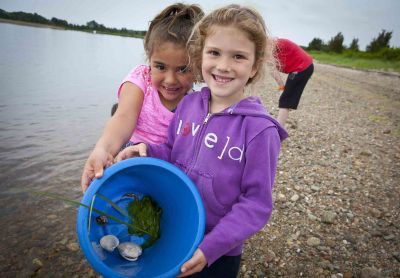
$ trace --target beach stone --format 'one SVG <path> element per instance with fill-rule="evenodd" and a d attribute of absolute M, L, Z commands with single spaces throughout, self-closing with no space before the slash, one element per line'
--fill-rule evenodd
<path fill-rule="evenodd" d="M 274 261 L 276 257 L 276 255 L 273 251 L 269 250 L 266 253 L 265 257 L 265 261 L 268 263 L 270 263 Z"/>
<path fill-rule="evenodd" d="M 321 214 L 321 222 L 329 224 L 331 224 L 335 223 L 335 220 L 337 216 L 335 212 L 330 211 L 326 211 Z"/>
<path fill-rule="evenodd" d="M 311 189 L 312 191 L 317 192 L 321 190 L 321 188 L 319 186 L 313 185 L 312 184 Z"/>
<path fill-rule="evenodd" d="M 395 235 L 391 234 L 383 237 L 386 241 L 390 241 L 395 239 L 397 237 Z"/>
<path fill-rule="evenodd" d="M 380 218 L 382 217 L 382 213 L 379 209 L 375 208 L 372 208 L 369 210 L 371 215 L 376 218 Z"/>
<path fill-rule="evenodd" d="M 280 193 L 280 194 L 277 195 L 276 201 L 279 202 L 285 202 L 286 200 L 286 196 L 285 195 Z"/>
<path fill-rule="evenodd" d="M 316 246 L 320 245 L 321 242 L 319 238 L 313 237 L 311 237 L 307 239 L 307 244 L 310 246 Z"/>
<path fill-rule="evenodd" d="M 297 194 L 295 194 L 289 199 L 293 202 L 295 202 L 299 200 L 300 196 Z"/>
<path fill-rule="evenodd" d="M 318 218 L 314 215 L 310 213 L 306 216 L 308 216 L 308 220 L 309 219 L 312 221 L 316 221 L 317 219 Z"/>
<path fill-rule="evenodd" d="M 32 261 L 32 265 L 31 270 L 34 274 L 35 273 L 40 270 L 43 266 L 43 262 L 38 258 L 34 258 Z"/>
<path fill-rule="evenodd" d="M 70 242 L 67 244 L 67 248 L 71 251 L 76 252 L 80 250 L 79 244 L 75 242 Z"/>
<path fill-rule="evenodd" d="M 394 254 L 393 252 L 393 256 L 399 263 L 400 261 L 400 252 L 395 252 Z"/>
<path fill-rule="evenodd" d="M 350 272 L 346 272 L 344 273 L 343 274 L 343 278 L 353 278 L 354 277 L 352 273 Z"/>

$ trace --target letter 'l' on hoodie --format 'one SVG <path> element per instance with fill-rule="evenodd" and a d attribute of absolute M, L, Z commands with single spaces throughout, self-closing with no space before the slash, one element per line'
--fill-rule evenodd
<path fill-rule="evenodd" d="M 206 213 L 206 229 L 204 238 L 199 247 L 206 257 L 209 266 L 222 255 L 234 256 L 241 254 L 244 241 L 264 227 L 270 218 L 273 208 L 272 193 L 281 143 L 288 135 L 278 122 L 269 115 L 257 97 L 249 97 L 220 112 L 209 115 L 209 108 L 210 90 L 206 87 L 200 91 L 185 96 L 180 103 L 170 124 L 167 143 L 160 145 L 148 145 L 148 155 L 168 161 L 174 164 L 184 171 L 194 182 L 202 198 Z"/>

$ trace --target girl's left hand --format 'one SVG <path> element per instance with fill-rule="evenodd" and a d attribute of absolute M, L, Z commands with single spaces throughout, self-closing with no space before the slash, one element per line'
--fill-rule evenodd
<path fill-rule="evenodd" d="M 183 272 L 177 277 L 185 277 L 194 273 L 199 272 L 207 265 L 207 261 L 206 258 L 203 253 L 200 249 L 197 249 L 194 254 L 192 258 L 186 262 L 185 262 L 181 268 L 181 272 Z"/>
<path fill-rule="evenodd" d="M 132 157 L 146 157 L 147 155 L 147 146 L 143 143 L 139 143 L 139 144 L 131 146 L 128 147 L 124 149 L 116 156 L 114 161 L 115 163 Z"/>

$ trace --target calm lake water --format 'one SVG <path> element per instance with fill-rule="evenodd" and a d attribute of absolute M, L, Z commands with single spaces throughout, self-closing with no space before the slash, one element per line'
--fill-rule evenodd
<path fill-rule="evenodd" d="M 83 165 L 95 143 L 99 137 L 110 114 L 111 107 L 115 100 L 119 84 L 132 67 L 145 61 L 142 40 L 130 38 L 70 31 L 14 25 L 0 22 L 0 36 L 1 40 L 0 55 L 0 158 L 0 220 L 2 227 L 0 231 L 0 271 L 2 277 L 28 277 L 32 275 L 36 277 L 66 277 L 79 276 L 86 277 L 91 270 L 79 249 L 76 238 L 75 227 L 76 207 L 72 208 L 62 202 L 28 194 L 26 190 L 45 190 L 62 194 L 67 197 L 79 200 L 82 195 L 80 187 L 80 178 Z"/>
<path fill-rule="evenodd" d="M 59 187 L 61 184 L 52 184 L 51 180 L 58 176 L 60 181 L 74 181 L 79 188 L 79 178 L 82 166 L 90 150 L 98 138 L 110 114 L 111 107 L 116 98 L 116 94 L 119 83 L 133 66 L 144 61 L 143 40 L 123 37 L 15 25 L 1 23 L 0 28 L 1 45 L 0 52 L 0 78 L 1 82 L 0 97 L 0 173 L 14 178 L 6 183 L 1 182 L 0 187 L 1 194 L 18 189 L 22 185 L 37 188 Z M 10 183 L 16 184 L 17 188 Z"/>

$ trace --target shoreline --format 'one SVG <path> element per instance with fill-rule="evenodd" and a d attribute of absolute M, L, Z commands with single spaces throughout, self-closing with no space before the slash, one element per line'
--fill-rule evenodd
<path fill-rule="evenodd" d="M 0 23 L 5 23 L 18 25 L 23 26 L 28 26 L 42 28 L 47 28 L 59 30 L 66 30 L 96 34 L 100 34 L 116 36 L 132 38 L 137 39 L 143 39 L 143 37 L 137 36 L 127 35 L 116 33 L 108 32 L 104 32 L 96 30 L 91 30 L 93 31 L 87 30 L 79 30 L 61 27 L 52 25 L 36 23 L 22 21 L 5 19 L 4 18 L 0 18 Z"/>
<path fill-rule="evenodd" d="M 6 23 L 18 25 L 24 26 L 28 26 L 42 28 L 48 28 L 62 30 L 67 30 L 67 29 L 62 27 L 51 25 L 36 23 L 22 21 L 12 20 L 1 18 L 0 19 L 0 23 Z"/>

